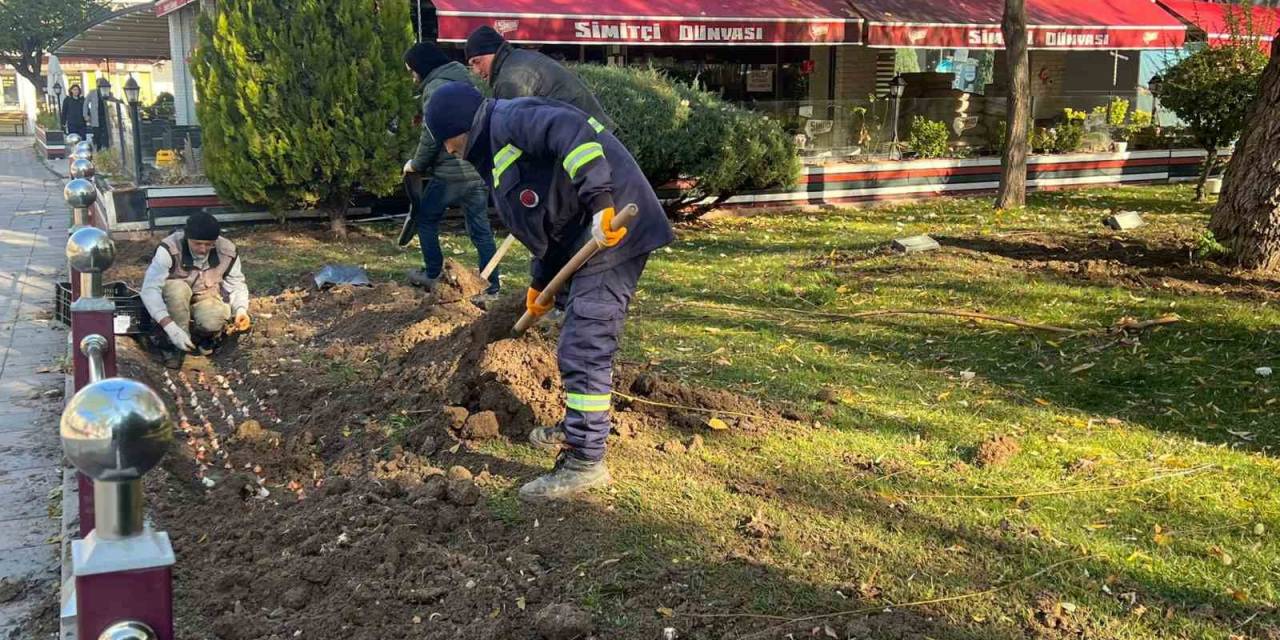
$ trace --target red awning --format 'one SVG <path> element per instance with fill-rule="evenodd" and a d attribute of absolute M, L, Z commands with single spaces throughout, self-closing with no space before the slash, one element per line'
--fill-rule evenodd
<path fill-rule="evenodd" d="M 1253 5 L 1251 16 L 1242 5 L 1230 3 L 1216 3 L 1197 0 L 1162 0 L 1160 4 L 1204 33 L 1207 41 L 1213 43 L 1230 41 L 1234 37 L 1270 43 L 1280 27 L 1280 11 L 1274 8 Z"/>
<path fill-rule="evenodd" d="M 1027 0 L 1029 46 L 1034 49 L 1085 50 L 1149 49 L 1180 48 L 1184 42 L 1186 26 L 1150 0 Z M 1004 3 L 1000 0 L 960 0 L 953 2 L 922 2 L 918 0 L 854 0 L 856 7 L 867 20 L 867 45 L 874 47 L 1004 49 L 1001 26 Z"/>
<path fill-rule="evenodd" d="M 566 0 L 436 0 L 440 41 L 461 42 L 477 27 L 488 25 L 502 33 L 510 41 L 523 43 L 621 44 L 636 45 L 721 45 L 856 44 L 861 42 L 861 20 L 845 0 L 719 0 L 714 3 L 692 3 L 675 0 L 619 0 L 597 4 Z"/>

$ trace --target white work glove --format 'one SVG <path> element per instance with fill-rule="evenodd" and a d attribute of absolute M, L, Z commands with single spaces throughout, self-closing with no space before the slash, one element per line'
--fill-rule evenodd
<path fill-rule="evenodd" d="M 412 159 L 408 161 L 407 160 L 403 168 L 403 174 L 410 174 L 416 172 L 413 167 L 412 163 Z"/>
<path fill-rule="evenodd" d="M 612 247 L 618 244 L 627 233 L 627 228 L 612 229 L 615 212 L 614 207 L 609 207 L 594 214 L 591 228 L 593 239 L 603 247 Z"/>
<path fill-rule="evenodd" d="M 175 323 L 170 323 L 163 328 L 170 341 L 176 348 L 189 352 L 194 351 L 195 347 L 189 334 Z"/>

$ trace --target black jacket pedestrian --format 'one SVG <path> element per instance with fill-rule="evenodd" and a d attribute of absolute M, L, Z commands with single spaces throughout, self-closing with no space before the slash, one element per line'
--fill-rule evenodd
<path fill-rule="evenodd" d="M 490 74 L 495 99 L 510 99 L 524 97 L 538 97 L 555 99 L 573 106 L 593 117 L 612 133 L 616 128 L 616 124 L 607 114 L 593 94 L 572 71 L 546 55 L 532 50 L 518 49 L 504 42 L 495 54 Z"/>
<path fill-rule="evenodd" d="M 84 98 L 70 95 L 68 95 L 63 100 L 61 107 L 61 122 L 62 128 L 65 132 L 79 134 L 82 138 L 86 135 L 87 127 L 84 115 Z"/>

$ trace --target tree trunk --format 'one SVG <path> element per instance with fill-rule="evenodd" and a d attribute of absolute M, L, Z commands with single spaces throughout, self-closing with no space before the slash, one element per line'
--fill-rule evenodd
<path fill-rule="evenodd" d="M 1001 176 L 996 208 L 1005 209 L 1025 206 L 1028 145 L 1028 133 L 1031 126 L 1029 68 L 1025 0 L 1005 0 L 1005 5 L 1002 29 L 1006 47 L 1009 84 L 1006 136 L 1002 159 Z"/>
<path fill-rule="evenodd" d="M 1200 173 L 1195 192 L 1195 202 L 1203 202 L 1206 197 L 1205 189 L 1206 183 L 1212 172 L 1217 160 L 1217 148 L 1207 148 L 1205 160 L 1202 164 Z"/>
<path fill-rule="evenodd" d="M 327 208 L 331 231 L 333 235 L 340 239 L 345 239 L 347 236 L 347 202 L 345 198 L 342 201 Z"/>
<path fill-rule="evenodd" d="M 1280 163 L 1275 162 L 1280 156 L 1280 55 L 1280 48 L 1273 47 L 1271 59 L 1262 76 L 1259 96 L 1252 106 L 1224 177 L 1224 188 L 1210 222 L 1210 228 L 1217 240 L 1230 250 L 1233 260 L 1242 268 L 1258 270 L 1280 270 Z"/>

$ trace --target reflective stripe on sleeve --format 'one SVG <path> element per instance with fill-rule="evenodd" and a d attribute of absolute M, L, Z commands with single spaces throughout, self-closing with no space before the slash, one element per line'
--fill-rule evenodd
<path fill-rule="evenodd" d="M 502 173 L 514 163 L 523 153 L 520 149 L 511 144 L 506 144 L 494 157 L 494 167 L 492 171 L 495 189 L 499 186 Z"/>
<path fill-rule="evenodd" d="M 576 179 L 577 172 L 584 166 L 595 159 L 604 157 L 603 149 L 601 144 L 597 142 L 587 142 L 577 147 L 568 154 L 564 160 L 563 165 L 571 179 Z"/>

